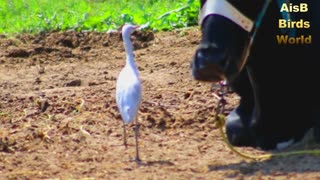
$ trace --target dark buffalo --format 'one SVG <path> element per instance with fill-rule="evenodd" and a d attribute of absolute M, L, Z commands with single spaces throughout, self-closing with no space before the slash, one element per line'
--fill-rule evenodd
<path fill-rule="evenodd" d="M 228 138 L 233 145 L 260 147 L 264 149 L 274 149 L 281 143 L 290 141 L 295 142 L 300 141 L 307 131 L 314 127 L 315 136 L 319 141 L 320 113 L 320 59 L 318 53 L 320 49 L 320 0 L 290 0 L 241 0 L 202 0 L 201 5 L 203 16 L 201 20 L 202 39 L 192 62 L 192 73 L 195 80 L 210 82 L 216 82 L 226 79 L 235 92 L 241 97 L 239 105 L 227 116 L 226 129 Z M 291 37 L 291 44 L 280 44 L 277 40 L 280 35 Z M 279 19 L 285 19 L 287 23 L 291 23 L 289 28 L 280 28 Z M 293 12 L 279 12 L 284 2 Z M 298 8 L 301 2 L 307 4 L 307 11 Z M 299 43 L 292 41 L 300 37 Z M 208 8 L 206 13 L 203 7 Z M 303 35 L 304 41 L 300 41 Z M 247 18 L 252 21 L 246 22 Z"/>

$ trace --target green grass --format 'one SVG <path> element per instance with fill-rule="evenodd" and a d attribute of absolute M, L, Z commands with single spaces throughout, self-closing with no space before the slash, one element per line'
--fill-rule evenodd
<path fill-rule="evenodd" d="M 33 33 L 44 31 L 59 30 L 59 31 L 72 29 L 78 31 L 83 30 L 103 32 L 112 29 L 116 29 L 124 23 L 128 22 L 136 24 L 144 24 L 150 29 L 163 31 L 178 28 L 191 26 L 197 24 L 197 18 L 199 7 L 199 0 L 0 0 L 0 34 Z"/>

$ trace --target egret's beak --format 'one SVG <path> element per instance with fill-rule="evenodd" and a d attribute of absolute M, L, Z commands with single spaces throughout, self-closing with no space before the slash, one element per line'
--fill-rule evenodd
<path fill-rule="evenodd" d="M 141 26 L 137 25 L 136 25 L 134 29 L 137 31 L 141 30 Z"/>

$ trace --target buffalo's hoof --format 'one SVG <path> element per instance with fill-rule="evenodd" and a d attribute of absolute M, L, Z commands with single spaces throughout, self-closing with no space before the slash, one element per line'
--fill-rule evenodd
<path fill-rule="evenodd" d="M 243 113 L 242 114 L 238 107 L 232 111 L 227 117 L 226 124 L 226 133 L 229 141 L 232 145 L 237 146 L 250 146 L 254 147 L 256 146 L 256 142 L 251 129 L 249 127 L 250 122 L 252 117 L 251 115 L 247 115 Z"/>

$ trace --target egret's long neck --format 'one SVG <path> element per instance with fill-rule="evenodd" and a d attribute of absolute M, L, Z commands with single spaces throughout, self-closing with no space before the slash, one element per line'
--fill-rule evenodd
<path fill-rule="evenodd" d="M 134 60 L 134 56 L 133 47 L 132 43 L 130 39 L 130 36 L 124 36 L 123 38 L 125 50 L 126 52 L 126 61 L 127 65 L 129 65 L 135 68 L 136 68 L 136 66 Z"/>

